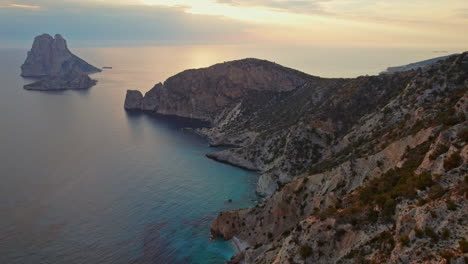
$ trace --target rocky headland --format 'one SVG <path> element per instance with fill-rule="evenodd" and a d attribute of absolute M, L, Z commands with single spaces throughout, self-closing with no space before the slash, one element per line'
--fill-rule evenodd
<path fill-rule="evenodd" d="M 213 235 L 242 243 L 243 247 L 233 262 L 260 263 L 465 263 L 468 249 L 467 178 L 468 142 L 468 53 L 464 52 L 412 70 L 379 75 L 345 79 L 319 78 L 266 61 L 251 59 L 223 63 L 202 69 L 185 71 L 157 85 L 144 96 L 137 91 L 128 91 L 124 108 L 202 119 L 211 123 L 211 127 L 195 130 L 215 145 L 229 145 L 233 148 L 209 154 L 211 158 L 245 168 L 261 172 L 256 191 L 265 196 L 264 201 L 255 207 L 220 213 L 210 229 Z"/>
<path fill-rule="evenodd" d="M 451 56 L 458 55 L 456 54 L 450 54 L 452 55 L 443 56 L 417 62 L 411 63 L 406 65 L 389 67 L 383 72 L 381 73 L 391 73 L 407 71 L 411 70 L 415 70 L 424 66 L 432 64 L 438 61 L 446 59 Z"/>
<path fill-rule="evenodd" d="M 58 34 L 53 37 L 47 34 L 44 34 L 36 37 L 24 63 L 21 67 L 21 76 L 25 77 L 38 79 L 38 81 L 24 86 L 25 89 L 34 90 L 53 90 L 76 89 L 86 89 L 95 85 L 96 81 L 91 79 L 88 74 L 100 72 L 101 70 L 89 64 L 75 55 L 68 49 L 66 41 L 62 36 Z"/>
<path fill-rule="evenodd" d="M 297 87 L 315 79 L 313 76 L 263 60 L 253 59 L 245 59 L 236 61 L 217 64 L 207 68 L 187 70 L 168 79 L 163 83 L 157 84 L 141 98 L 134 92 L 127 93 L 126 101 L 133 102 L 131 106 L 138 106 L 140 110 L 156 112 L 160 114 L 173 115 L 204 120 L 215 124 L 220 117 L 220 113 L 231 108 L 245 98 L 252 97 L 256 94 L 283 92 L 293 90 Z"/>

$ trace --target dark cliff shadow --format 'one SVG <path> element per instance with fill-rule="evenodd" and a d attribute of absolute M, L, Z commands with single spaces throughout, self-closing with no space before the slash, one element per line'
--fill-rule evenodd
<path fill-rule="evenodd" d="M 133 110 L 125 110 L 127 118 L 130 122 L 137 120 L 146 120 L 153 123 L 164 126 L 171 129 L 195 129 L 199 128 L 210 127 L 209 123 L 205 121 L 201 120 L 175 116 L 169 115 L 163 115 L 152 112 L 147 111 Z"/>

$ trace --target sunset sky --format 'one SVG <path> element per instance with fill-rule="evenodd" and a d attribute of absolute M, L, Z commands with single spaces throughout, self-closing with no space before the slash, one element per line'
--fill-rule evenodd
<path fill-rule="evenodd" d="M 106 45 L 110 43 L 117 45 L 199 44 L 214 43 L 218 44 L 259 43 L 350 46 L 423 47 L 438 49 L 466 49 L 468 42 L 468 0 L 332 0 L 293 0 L 289 1 L 275 0 L 83 0 L 0 0 L 0 46 L 28 44 L 33 36 L 45 32 L 51 33 L 60 32 L 72 40 L 78 41 L 84 45 Z"/>

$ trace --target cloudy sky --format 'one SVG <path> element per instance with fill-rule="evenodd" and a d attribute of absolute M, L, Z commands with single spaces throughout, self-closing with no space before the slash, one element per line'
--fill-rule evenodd
<path fill-rule="evenodd" d="M 41 33 L 61 33 L 69 39 L 81 45 L 122 45 L 219 44 L 260 43 L 348 46 L 421 47 L 440 49 L 466 49 L 468 45 L 468 1 L 464 0 L 285 0 L 79 0 L 0 0 L 0 46 L 29 45 L 33 37 Z"/>

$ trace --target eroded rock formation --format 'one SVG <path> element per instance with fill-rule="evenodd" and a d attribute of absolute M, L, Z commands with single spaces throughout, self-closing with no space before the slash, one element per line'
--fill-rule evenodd
<path fill-rule="evenodd" d="M 127 90 L 125 99 L 124 108 L 130 110 L 139 109 L 140 111 L 143 98 L 143 96 L 140 91 L 134 90 Z"/>
<path fill-rule="evenodd" d="M 32 46 L 24 63 L 21 67 L 21 75 L 24 77 L 39 78 L 40 80 L 31 84 L 25 85 L 24 89 L 45 90 L 76 89 L 86 89 L 91 87 L 97 83 L 89 77 L 88 74 L 100 72 L 101 70 L 89 64 L 75 55 L 71 53 L 64 38 L 57 34 L 54 38 L 47 34 L 44 34 L 36 37 Z"/>

